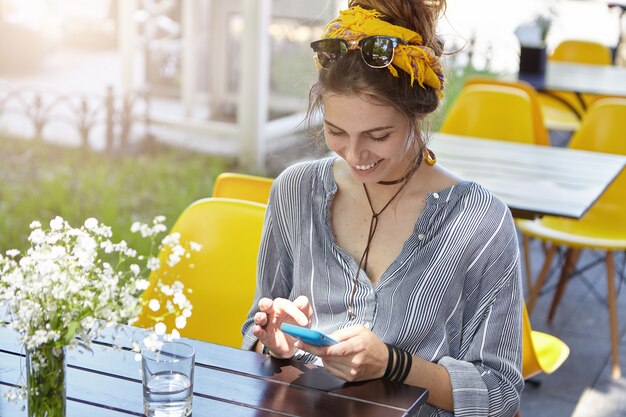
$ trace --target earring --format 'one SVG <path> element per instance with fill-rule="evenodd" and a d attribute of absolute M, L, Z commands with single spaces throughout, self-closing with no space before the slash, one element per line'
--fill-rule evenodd
<path fill-rule="evenodd" d="M 426 162 L 428 165 L 433 166 L 437 161 L 436 155 L 433 151 L 426 147 L 425 146 L 422 152 L 423 158 Z"/>

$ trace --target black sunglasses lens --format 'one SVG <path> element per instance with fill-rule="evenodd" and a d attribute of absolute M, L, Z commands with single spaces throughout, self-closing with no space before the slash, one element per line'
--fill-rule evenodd
<path fill-rule="evenodd" d="M 326 69 L 341 57 L 345 53 L 347 52 L 347 47 L 343 42 L 337 39 L 327 39 L 318 41 L 312 43 L 311 46 L 316 53 L 319 64 Z"/>
<path fill-rule="evenodd" d="M 385 37 L 370 37 L 362 40 L 360 46 L 363 58 L 368 65 L 377 68 L 387 67 L 393 59 L 394 53 L 394 42 L 392 39 Z"/>

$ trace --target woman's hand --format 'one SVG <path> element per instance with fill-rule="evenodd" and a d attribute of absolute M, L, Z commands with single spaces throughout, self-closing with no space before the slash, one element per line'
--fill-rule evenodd
<path fill-rule="evenodd" d="M 327 371 L 333 375 L 346 381 L 361 381 L 379 378 L 383 376 L 387 366 L 388 358 L 388 351 L 386 345 L 372 332 L 360 324 L 333 332 L 330 336 L 341 343 L 331 346 L 319 347 L 297 341 L 294 346 L 321 358 Z"/>
<path fill-rule="evenodd" d="M 269 349 L 274 356 L 281 358 L 289 358 L 293 356 L 297 349 L 294 345 L 293 340 L 295 339 L 289 337 L 280 330 L 280 325 L 284 322 L 295 324 L 302 326 L 308 326 L 312 314 L 312 310 L 308 298 L 304 296 L 299 296 L 293 302 L 287 299 L 279 298 L 272 300 L 268 298 L 261 298 L 258 303 L 259 311 L 255 314 L 254 319 L 253 335 L 258 338 L 261 343 Z"/>

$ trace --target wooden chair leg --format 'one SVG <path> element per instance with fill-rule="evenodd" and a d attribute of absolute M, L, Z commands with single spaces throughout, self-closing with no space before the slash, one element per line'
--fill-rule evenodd
<path fill-rule="evenodd" d="M 524 263 L 525 269 L 526 287 L 529 295 L 532 288 L 532 272 L 531 268 L 530 247 L 530 239 L 527 235 L 522 235 L 522 239 L 524 254 Z"/>
<path fill-rule="evenodd" d="M 565 261 L 560 276 L 556 291 L 553 297 L 548 316 L 548 322 L 551 322 L 556 312 L 556 310 L 564 292 L 567 284 L 575 269 L 576 264 L 580 256 L 581 251 L 569 248 L 567 251 Z"/>
<path fill-rule="evenodd" d="M 618 380 L 621 376 L 621 369 L 619 363 L 619 338 L 618 325 L 617 304 L 614 278 L 615 272 L 613 258 L 613 254 L 611 251 L 607 251 L 606 258 L 607 279 L 608 293 L 608 301 L 611 337 L 612 357 L 612 377 Z"/>
<path fill-rule="evenodd" d="M 548 273 L 555 253 L 557 249 L 557 245 L 551 245 L 546 254 L 542 268 L 531 290 L 530 291 L 530 295 L 527 304 L 527 310 L 530 316 L 532 312 L 540 292 Z"/>

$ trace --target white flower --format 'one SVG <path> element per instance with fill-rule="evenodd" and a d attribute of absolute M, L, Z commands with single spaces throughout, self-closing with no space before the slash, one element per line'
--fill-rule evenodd
<path fill-rule="evenodd" d="M 98 222 L 95 218 L 87 218 L 79 228 L 75 228 L 58 215 L 45 228 L 37 221 L 31 222 L 28 236 L 29 246 L 24 252 L 14 249 L 6 251 L 6 257 L 0 255 L 0 307 L 9 321 L 6 325 L 19 333 L 20 340 L 27 349 L 34 349 L 44 344 L 54 342 L 57 347 L 67 346 L 75 347 L 80 343 L 87 346 L 106 329 L 137 320 L 139 309 L 143 306 L 142 293 L 151 286 L 148 273 L 156 274 L 157 291 L 146 307 L 150 310 L 150 319 L 157 323 L 146 342 L 157 347 L 163 338 L 181 337 L 176 329 L 166 336 L 167 328 L 163 321 L 170 314 L 175 320 L 175 325 L 182 329 L 191 313 L 191 305 L 184 293 L 189 290 L 167 270 L 168 285 L 163 284 L 158 274 L 161 263 L 154 253 L 140 254 L 125 241 L 113 241 L 111 228 Z M 152 247 L 159 251 L 165 247 L 155 236 L 165 231 L 164 218 L 156 217 L 151 226 L 135 222 L 131 229 L 149 238 Z M 181 244 L 179 234 L 170 238 L 176 262 L 186 258 L 191 244 Z M 136 263 L 147 261 L 144 269 Z"/>
<path fill-rule="evenodd" d="M 156 299 L 151 299 L 148 305 L 151 310 L 155 312 L 159 310 L 160 308 L 160 304 L 158 300 Z"/>
<path fill-rule="evenodd" d="M 84 227 L 88 230 L 95 230 L 98 226 L 98 220 L 92 217 L 87 219 L 86 219 L 84 223 Z"/>
<path fill-rule="evenodd" d="M 186 326 L 187 322 L 185 317 L 184 316 L 180 316 L 175 319 L 175 324 L 176 328 L 181 329 L 182 329 Z"/>
<path fill-rule="evenodd" d="M 139 231 L 141 227 L 141 223 L 139 222 L 133 222 L 130 229 L 132 233 L 135 233 Z"/>
<path fill-rule="evenodd" d="M 29 241 L 35 244 L 39 244 L 42 243 L 45 238 L 45 233 L 40 229 L 34 229 L 31 233 L 28 238 Z"/>
<path fill-rule="evenodd" d="M 140 267 L 136 264 L 131 264 L 129 268 L 133 274 L 134 276 L 138 276 L 140 272 Z M 137 287 L 137 289 L 145 289 L 148 287 L 146 286 L 145 288 L 141 288 Z M 145 280 L 139 280 L 142 281 L 147 281 Z"/>
<path fill-rule="evenodd" d="M 151 271 L 154 271 L 159 269 L 160 267 L 160 261 L 159 259 L 154 257 L 150 257 L 147 262 L 146 265 L 147 269 Z"/>
<path fill-rule="evenodd" d="M 55 231 L 58 231 L 62 229 L 64 225 L 65 222 L 63 218 L 59 216 L 57 216 L 52 220 L 50 222 L 50 228 Z"/>
<path fill-rule="evenodd" d="M 168 285 L 161 285 L 160 289 L 163 294 L 167 296 L 172 296 L 174 293 L 174 291 L 172 287 Z"/>
<path fill-rule="evenodd" d="M 136 280 L 135 287 L 138 291 L 143 291 L 147 289 L 150 285 L 150 283 L 148 280 L 144 279 L 141 279 L 137 281 Z"/>
<path fill-rule="evenodd" d="M 196 242 L 190 241 L 189 243 L 191 250 L 197 252 L 201 250 L 202 249 L 202 245 Z"/>
<path fill-rule="evenodd" d="M 177 329 L 173 329 L 171 333 L 171 339 L 180 339 L 180 334 L 178 330 Z"/>
<path fill-rule="evenodd" d="M 156 334 L 152 333 L 143 339 L 143 343 L 146 348 L 150 350 L 156 350 L 160 349 L 162 345 L 162 341 L 160 341 Z"/>
<path fill-rule="evenodd" d="M 156 335 L 161 336 L 165 334 L 167 329 L 165 324 L 162 322 L 158 322 L 154 327 L 154 328 Z"/>

